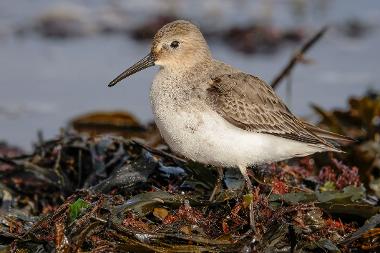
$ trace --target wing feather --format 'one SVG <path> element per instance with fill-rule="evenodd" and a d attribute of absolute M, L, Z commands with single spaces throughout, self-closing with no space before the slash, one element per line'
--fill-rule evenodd
<path fill-rule="evenodd" d="M 272 88 L 259 78 L 242 72 L 237 73 L 221 75 L 212 78 L 211 84 L 207 91 L 208 103 L 225 119 L 232 124 L 247 131 L 270 134 L 293 140 L 307 143 L 328 149 L 338 151 L 332 144 L 308 130 L 308 126 L 294 116 L 287 107 L 275 93 Z"/>

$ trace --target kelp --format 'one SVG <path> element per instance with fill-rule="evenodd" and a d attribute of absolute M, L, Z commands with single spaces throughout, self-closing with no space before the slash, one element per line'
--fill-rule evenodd
<path fill-rule="evenodd" d="M 368 143 L 378 143 L 378 128 L 375 117 L 370 115 L 378 112 L 375 105 L 378 97 L 372 95 L 352 101 L 350 111 L 326 112 L 320 109 L 322 117 L 321 126 L 339 126 L 341 132 L 359 140 L 341 147 L 348 153 L 343 155 L 325 154 L 254 167 L 249 170 L 255 189 L 248 195 L 243 188 L 243 179 L 237 169 L 225 168 L 221 191 L 217 192 L 213 201 L 208 201 L 218 177 L 216 168 L 192 162 L 170 152 L 164 143 L 152 145 L 148 128 L 130 120 L 140 130 L 124 138 L 110 134 L 116 129 L 111 126 L 95 133 L 82 128 L 80 132 L 68 130 L 53 140 L 41 141 L 29 155 L 5 144 L 0 145 L 0 196 L 1 200 L 0 219 L 0 252 L 207 252 L 356 252 L 361 251 L 374 252 L 380 249 L 379 233 L 379 218 L 380 208 L 376 190 L 377 171 L 376 162 L 371 163 L 370 171 L 366 171 L 368 163 L 355 162 L 361 159 L 355 151 Z M 252 200 L 254 205 L 255 229 L 251 229 L 249 222 L 249 204 Z M 98 114 L 91 123 L 97 125 Z M 109 119 L 113 114 L 106 114 Z M 128 132 L 128 126 L 123 131 Z"/>

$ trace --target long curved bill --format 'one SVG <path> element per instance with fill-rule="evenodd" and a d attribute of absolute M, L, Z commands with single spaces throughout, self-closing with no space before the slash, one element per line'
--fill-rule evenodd
<path fill-rule="evenodd" d="M 131 75 L 142 70 L 155 65 L 154 60 L 155 62 L 154 58 L 150 52 L 149 54 L 142 59 L 126 70 L 109 83 L 108 86 L 111 87 L 115 85 L 122 80 Z"/>

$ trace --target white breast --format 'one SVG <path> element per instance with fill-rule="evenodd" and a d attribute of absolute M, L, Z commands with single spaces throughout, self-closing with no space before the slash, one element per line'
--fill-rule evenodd
<path fill-rule="evenodd" d="M 230 124 L 217 114 L 212 112 L 198 112 L 194 113 L 184 112 L 173 112 L 163 115 L 159 111 L 157 114 L 156 123 L 163 137 L 172 150 L 192 160 L 216 166 L 221 166 L 236 167 L 240 165 L 251 165 L 277 161 L 286 159 L 297 156 L 305 156 L 322 150 L 307 144 L 278 137 L 267 134 L 253 133 L 236 127 Z"/>

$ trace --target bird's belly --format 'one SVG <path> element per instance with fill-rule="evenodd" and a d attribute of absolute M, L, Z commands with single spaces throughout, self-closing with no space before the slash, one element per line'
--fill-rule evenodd
<path fill-rule="evenodd" d="M 236 167 L 277 161 L 286 159 L 297 156 L 303 156 L 320 151 L 319 148 L 314 147 L 307 144 L 270 135 L 250 132 L 236 127 L 226 121 L 216 113 L 211 111 L 205 112 L 195 111 L 176 111 L 169 113 L 162 113 L 165 115 L 156 115 L 156 123 L 164 139 L 173 151 L 195 161 L 216 166 Z"/>

